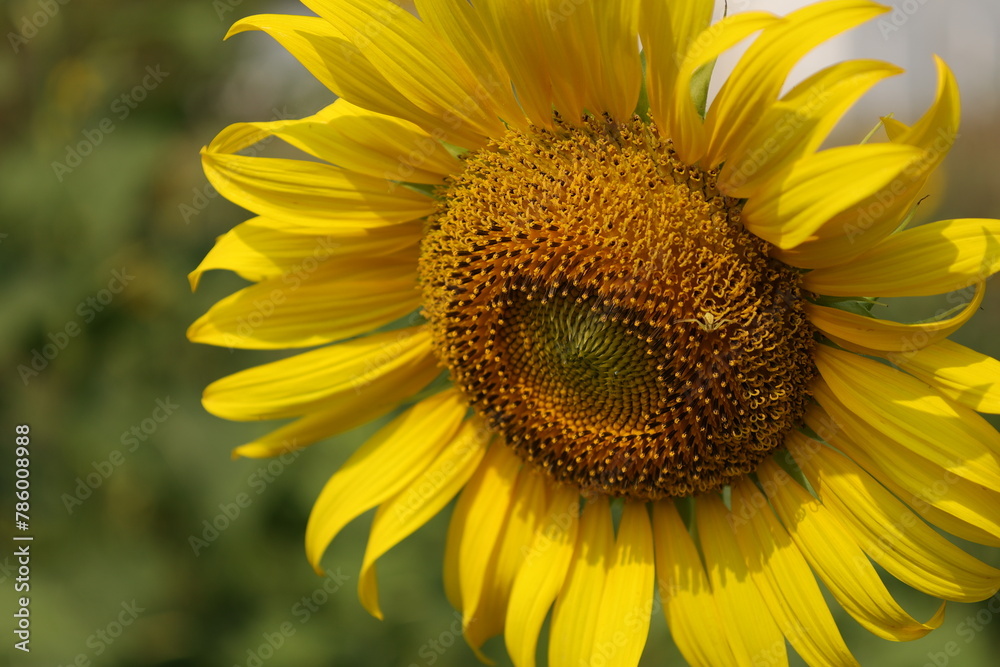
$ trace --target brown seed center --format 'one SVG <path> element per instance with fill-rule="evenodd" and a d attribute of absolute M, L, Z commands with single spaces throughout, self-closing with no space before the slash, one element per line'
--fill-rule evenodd
<path fill-rule="evenodd" d="M 802 418 L 814 369 L 812 361 L 813 331 L 802 311 L 798 272 L 768 257 L 768 244 L 745 230 L 740 222 L 740 203 L 717 193 L 716 174 L 681 164 L 654 128 L 636 119 L 626 125 L 590 118 L 580 126 L 510 133 L 467 158 L 466 170 L 450 184 L 423 243 L 420 265 L 425 312 L 435 333 L 437 353 L 471 403 L 525 460 L 542 467 L 557 480 L 611 496 L 638 499 L 685 496 L 715 490 L 755 468 Z"/>

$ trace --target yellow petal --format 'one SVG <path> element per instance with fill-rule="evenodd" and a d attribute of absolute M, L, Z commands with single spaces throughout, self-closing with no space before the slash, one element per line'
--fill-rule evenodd
<path fill-rule="evenodd" d="M 586 506 L 581 517 L 578 538 L 565 584 L 555 604 L 551 624 L 549 651 L 549 667 L 573 667 L 590 664 L 595 652 L 594 641 L 608 570 L 615 559 L 615 544 L 611 513 L 607 497 L 599 496 Z"/>
<path fill-rule="evenodd" d="M 942 340 L 922 349 L 887 356 L 893 363 L 933 387 L 946 397 L 979 412 L 1000 414 L 1000 361 L 948 340 Z"/>
<path fill-rule="evenodd" d="M 422 236 L 422 226 L 417 223 L 409 223 L 371 230 L 361 229 L 334 230 L 326 234 L 298 233 L 295 228 L 289 229 L 283 223 L 265 218 L 257 217 L 242 223 L 218 238 L 215 245 L 189 277 L 192 290 L 196 290 L 204 271 L 216 269 L 232 270 L 247 280 L 256 282 L 288 273 L 312 272 L 321 263 L 329 259 L 348 256 L 375 258 L 407 251 L 415 263 L 418 244 Z"/>
<path fill-rule="evenodd" d="M 420 304 L 414 267 L 411 262 L 396 264 L 381 262 L 372 268 L 360 269 L 358 261 L 352 260 L 323 265 L 313 272 L 303 270 L 255 284 L 221 300 L 189 327 L 187 334 L 190 341 L 232 348 L 249 349 L 280 349 L 320 345 L 370 332 L 414 312 Z M 351 267 L 357 271 L 350 276 Z"/>
<path fill-rule="evenodd" d="M 417 107 L 445 123 L 465 126 L 484 137 L 499 136 L 505 131 L 497 109 L 492 106 L 490 93 L 476 78 L 454 50 L 423 22 L 388 0 L 304 0 L 304 4 L 328 21 L 354 43 L 363 55 L 390 84 Z M 501 82 L 495 81 L 490 85 L 501 86 Z"/>
<path fill-rule="evenodd" d="M 631 117 L 638 98 L 642 74 L 638 50 L 638 3 L 625 0 L 607 0 L 596 3 L 586 2 L 569 5 L 561 0 L 536 0 L 536 12 L 546 20 L 539 24 L 550 69 L 553 100 L 556 109 L 568 120 L 574 121 L 585 111 L 597 115 L 608 113 L 614 120 L 623 121 Z"/>
<path fill-rule="evenodd" d="M 701 160 L 707 147 L 708 136 L 702 119 L 699 115 L 691 94 L 691 81 L 699 68 L 715 60 L 718 56 L 755 32 L 774 25 L 781 20 L 765 12 L 745 12 L 723 18 L 699 34 L 691 44 L 680 64 L 669 104 L 664 104 L 661 113 L 663 117 L 658 120 L 662 132 L 667 133 L 679 158 L 690 165 Z"/>
<path fill-rule="evenodd" d="M 784 638 L 772 615 L 764 612 L 765 604 L 757 588 L 750 579 L 748 569 L 739 549 L 731 527 L 734 520 L 716 493 L 696 498 L 697 528 L 706 567 L 722 620 L 734 652 L 741 664 L 750 664 L 754 661 L 772 665 L 788 665 L 788 660 Z"/>
<path fill-rule="evenodd" d="M 503 631 L 508 609 L 508 603 L 515 579 L 525 560 L 527 550 L 534 541 L 544 520 L 548 516 L 550 478 L 542 471 L 526 466 L 520 471 L 502 534 L 493 548 L 495 552 L 495 565 L 487 572 L 483 593 L 476 608 L 469 611 L 472 618 L 465 628 L 465 635 L 470 645 L 477 651 L 489 639 Z"/>
<path fill-rule="evenodd" d="M 912 455 L 926 460 L 963 478 L 990 489 L 1000 490 L 1000 434 L 981 417 L 969 409 L 951 404 L 919 380 L 873 360 L 820 344 L 816 349 L 814 360 L 822 376 L 838 400 L 871 428 L 908 450 Z"/>
<path fill-rule="evenodd" d="M 743 478 L 732 489 L 733 528 L 750 574 L 769 610 L 789 642 L 809 665 L 845 666 L 858 664 L 845 644 L 807 562 L 768 506 L 766 498 L 749 479 Z"/>
<path fill-rule="evenodd" d="M 909 129 L 909 126 L 891 117 L 885 116 L 880 118 L 882 124 L 890 141 L 896 142 L 904 136 Z"/>
<path fill-rule="evenodd" d="M 405 120 L 373 112 L 351 104 L 347 100 L 339 99 L 315 115 L 302 119 L 239 123 L 229 126 L 214 138 L 207 151 L 218 153 L 233 153 L 275 136 L 312 156 L 350 171 L 378 178 L 415 183 L 442 184 L 445 176 L 462 170 L 462 163 L 447 151 L 443 145 L 417 126 Z"/>
<path fill-rule="evenodd" d="M 454 437 L 467 411 L 467 403 L 458 391 L 448 390 L 424 400 L 381 429 L 350 457 L 326 484 L 313 507 L 306 529 L 306 550 L 308 559 L 318 573 L 322 573 L 320 561 L 327 547 L 345 525 L 363 513 L 399 493 L 424 471 Z"/>
<path fill-rule="evenodd" d="M 849 312 L 839 308 L 822 306 L 806 302 L 804 308 L 810 322 L 824 333 L 840 341 L 846 341 L 874 351 L 912 352 L 941 342 L 965 324 L 978 311 L 985 293 L 985 286 L 981 282 L 977 287 L 972 301 L 966 305 L 956 314 L 950 317 L 909 324 L 877 319 Z M 962 298 L 962 293 L 956 293 L 956 298 Z"/>
<path fill-rule="evenodd" d="M 442 184 L 446 176 L 461 172 L 465 166 L 430 134 L 411 122 L 398 118 L 369 111 L 340 99 L 319 115 L 318 122 L 305 127 L 284 128 L 278 136 L 295 146 L 326 161 L 352 171 L 389 180 L 413 183 Z"/>
<path fill-rule="evenodd" d="M 784 249 L 771 253 L 778 259 L 796 267 L 817 269 L 845 264 L 874 247 L 898 228 L 912 212 L 923 193 L 929 178 L 947 155 L 958 135 L 960 108 L 958 87 L 954 77 L 942 60 L 936 59 L 938 67 L 938 87 L 934 103 L 912 129 L 890 119 L 882 119 L 892 143 L 913 146 L 924 150 L 924 157 L 898 178 L 854 207 L 832 218 L 815 232 L 815 237 L 794 248 Z"/>
<path fill-rule="evenodd" d="M 439 372 L 432 348 L 430 332 L 424 327 L 414 327 L 370 336 L 315 350 L 239 372 L 214 382 L 206 388 L 203 400 L 206 410 L 222 418 L 244 421 L 292 417 L 326 409 L 341 402 L 353 403 L 354 399 L 369 400 L 374 389 L 387 389 L 394 383 L 413 388 L 413 383 L 422 383 L 418 389 L 430 382 Z"/>
<path fill-rule="evenodd" d="M 915 455 L 910 450 L 899 447 L 895 442 L 889 442 L 837 399 L 823 378 L 815 378 L 812 387 L 814 397 L 827 415 L 827 420 L 817 422 L 815 415 L 806 414 L 806 423 L 824 430 L 820 435 L 851 458 L 860 463 L 874 476 L 879 472 L 907 491 L 915 499 L 909 504 L 919 511 L 926 511 L 928 505 L 942 511 L 931 521 L 951 532 L 987 544 L 1000 543 L 1000 494 L 968 480 L 951 471 Z M 973 526 L 975 531 L 964 530 L 964 523 Z M 949 520 L 949 515 L 959 519 L 958 523 Z"/>
<path fill-rule="evenodd" d="M 635 3 L 615 0 L 605 2 L 568 4 L 559 0 L 514 0 L 503 3 L 488 3 L 483 8 L 484 22 L 506 70 L 509 74 L 519 102 L 533 124 L 544 127 L 553 127 L 553 111 L 558 111 L 569 123 L 575 123 L 582 113 L 599 114 L 605 112 L 620 120 L 629 118 L 637 101 L 641 78 L 637 40 L 638 7 Z"/>
<path fill-rule="evenodd" d="M 573 123 L 584 113 L 586 104 L 585 99 L 594 95 L 592 76 L 598 72 L 592 68 L 591 56 L 600 55 L 595 52 L 582 56 L 588 44 L 595 46 L 597 39 L 594 3 L 586 2 L 579 5 L 565 6 L 570 11 L 561 11 L 557 0 L 532 0 L 534 14 L 525 11 L 523 22 L 531 21 L 530 17 L 534 17 L 535 28 L 540 38 L 538 46 L 544 55 L 545 67 L 539 71 L 548 71 L 548 84 L 552 107 Z M 613 0 L 603 4 L 615 4 Z"/>
<path fill-rule="evenodd" d="M 904 476 L 896 475 L 903 478 L 901 484 L 888 474 L 882 467 L 847 435 L 843 428 L 818 404 L 813 404 L 807 410 L 803 421 L 827 442 L 847 456 L 929 523 L 963 539 L 980 544 L 1000 547 L 1000 538 L 929 503 L 940 499 L 948 488 L 943 479 L 939 479 L 930 486 L 924 486 L 920 483 Z M 828 403 L 837 402 L 821 380 L 817 385 L 823 400 Z M 960 479 L 952 475 L 949 479 Z"/>
<path fill-rule="evenodd" d="M 828 67 L 805 80 L 765 111 L 757 124 L 737 137 L 719 177 L 719 189 L 728 195 L 739 198 L 752 197 L 759 187 L 795 161 L 816 151 L 840 118 L 868 89 L 885 78 L 901 73 L 902 69 L 883 62 L 871 60 L 852 60 Z"/>
<path fill-rule="evenodd" d="M 523 129 L 528 125 L 509 84 L 510 77 L 497 50 L 493 37 L 487 30 L 482 7 L 475 7 L 465 0 L 416 0 L 415 4 L 420 18 L 442 39 L 448 42 L 464 61 L 490 96 L 501 117 L 508 125 Z"/>
<path fill-rule="evenodd" d="M 349 172 L 336 167 L 314 162 L 273 158 L 259 158 L 202 151 L 203 167 L 210 182 L 223 197 L 258 215 L 310 227 L 323 227 L 329 229 L 346 226 L 374 227 L 404 222 L 425 216 L 435 210 L 434 200 L 424 195 L 386 180 Z"/>
<path fill-rule="evenodd" d="M 695 667 L 728 667 L 740 664 L 733 654 L 727 634 L 723 629 L 723 620 L 696 547 L 673 502 L 660 501 L 653 504 L 654 533 L 656 564 L 660 595 L 669 628 L 677 646 L 688 663 Z M 744 664 L 751 662 L 748 656 L 744 655 Z"/>
<path fill-rule="evenodd" d="M 489 595 L 487 588 L 496 574 L 504 530 L 516 498 L 515 490 L 522 463 L 511 449 L 497 442 L 488 451 L 484 460 L 463 491 L 449 529 L 449 542 L 453 532 L 458 538 L 456 562 L 445 564 L 457 568 L 464 632 L 476 619 L 476 614 L 481 610 L 483 598 Z M 470 644 L 483 659 L 475 637 L 467 638 Z"/>
<path fill-rule="evenodd" d="M 720 90 L 706 116 L 705 123 L 710 136 L 705 163 L 710 166 L 718 165 L 728 159 L 731 148 L 741 139 L 741 133 L 758 122 L 767 108 L 775 102 L 789 72 L 807 52 L 828 39 L 888 11 L 886 7 L 862 0 L 834 0 L 808 6 L 788 15 L 783 22 L 768 29 L 750 46 Z"/>
<path fill-rule="evenodd" d="M 503 2 L 491 2 L 477 5 L 481 10 L 485 26 L 509 75 L 517 98 L 525 114 L 533 125 L 543 127 L 553 127 L 553 117 L 552 74 L 544 39 L 549 31 L 547 18 L 539 12 L 544 7 L 533 0 L 510 0 Z"/>
<path fill-rule="evenodd" d="M 947 540 L 925 523 L 898 499 L 848 458 L 799 433 L 792 433 L 785 443 L 822 503 L 839 519 L 854 541 L 862 547 L 869 556 L 896 578 L 925 593 L 943 599 L 970 602 L 982 600 L 994 594 L 1000 586 L 1000 571 L 981 562 Z"/>
<path fill-rule="evenodd" d="M 794 163 L 763 186 L 747 201 L 742 214 L 743 222 L 751 232 L 780 248 L 794 247 L 811 236 L 813 232 L 832 217 L 852 207 L 896 178 L 922 157 L 923 152 L 915 147 L 886 144 L 875 144 L 832 148 L 808 156 Z M 865 164 L 864 172 L 859 173 L 857 164 Z M 873 292 L 852 292 L 851 294 L 868 294 Z"/>
<path fill-rule="evenodd" d="M 443 560 L 443 583 L 446 596 L 450 604 L 457 610 L 463 610 L 463 605 L 459 572 L 459 554 L 463 535 L 468 523 L 468 511 L 472 504 L 473 497 L 461 494 L 453 510 L 447 533 L 445 545 L 445 552 Z M 492 449 L 496 446 L 488 448 L 486 457 Z M 470 482 L 476 479 L 474 475 Z M 481 462 L 480 468 L 484 467 Z"/>
<path fill-rule="evenodd" d="M 984 280 L 1000 269 L 1000 221 L 988 219 L 965 219 L 944 221 L 923 225 L 891 236 L 847 265 L 817 269 L 803 275 L 803 287 L 814 292 L 836 296 L 868 295 L 883 296 L 921 296 L 944 293 L 965 288 Z"/>
<path fill-rule="evenodd" d="M 934 169 L 944 158 L 957 137 L 961 114 L 960 96 L 957 81 L 947 64 L 935 54 L 934 59 L 938 76 L 934 103 L 920 120 L 911 127 L 907 127 L 890 119 L 884 124 L 891 141 L 922 147 L 929 152 L 933 160 L 923 168 L 926 172 Z"/>
<path fill-rule="evenodd" d="M 653 542 L 647 503 L 626 501 L 620 523 L 612 557 L 609 562 L 593 642 L 593 654 L 588 665 L 599 661 L 609 667 L 634 667 L 638 664 L 648 636 L 652 611 L 655 576 Z"/>
<path fill-rule="evenodd" d="M 338 96 L 360 107 L 379 113 L 408 120 L 421 127 L 435 138 L 457 145 L 472 148 L 482 146 L 484 137 L 468 126 L 454 123 L 452 118 L 442 119 L 419 108 L 396 90 L 349 38 L 323 18 L 291 15 L 259 15 L 242 19 L 233 25 L 226 37 L 250 30 L 262 30 L 275 39 L 295 57 L 322 83 Z"/>
<path fill-rule="evenodd" d="M 244 18 L 236 22 L 227 33 L 226 38 L 248 31 L 258 30 L 266 32 L 286 49 L 318 80 L 335 94 L 363 107 L 389 113 L 378 108 L 377 96 L 365 90 L 361 80 L 364 74 L 376 74 L 376 80 L 371 82 L 373 89 L 390 88 L 366 60 L 353 69 L 343 66 L 360 54 L 341 32 L 319 17 L 272 14 L 263 14 Z M 380 87 L 378 79 L 382 79 Z"/>
<path fill-rule="evenodd" d="M 941 624 L 944 614 L 944 603 L 927 623 L 919 623 L 903 610 L 890 595 L 873 567 L 851 536 L 833 514 L 769 459 L 758 471 L 766 493 L 791 537 L 813 569 L 845 610 L 869 631 L 885 639 L 896 641 L 906 641 L 922 637 Z"/>
<path fill-rule="evenodd" d="M 426 374 L 404 373 L 401 378 L 393 374 L 383 375 L 354 392 L 331 399 L 333 406 L 307 415 L 262 436 L 251 442 L 235 448 L 232 453 L 232 457 L 263 458 L 275 456 L 299 450 L 325 438 L 356 428 L 388 413 L 425 386 L 434 378 L 429 369 Z"/>
<path fill-rule="evenodd" d="M 376 578 L 376 560 L 390 549 L 429 521 L 461 490 L 480 464 L 492 435 L 480 419 L 469 419 L 462 424 L 457 433 L 433 462 L 403 490 L 379 506 L 373 521 L 359 579 L 359 597 L 364 607 L 374 616 L 381 619 Z"/>
<path fill-rule="evenodd" d="M 693 40 L 710 26 L 712 15 L 712 3 L 695 0 L 681 0 L 674 2 L 663 2 L 659 0 L 641 0 L 640 35 L 646 60 L 646 90 L 653 118 L 660 124 L 661 130 L 673 137 L 672 126 L 669 119 L 669 110 L 672 105 L 679 65 L 688 52 Z"/>
<path fill-rule="evenodd" d="M 598 41 L 585 52 L 590 59 L 594 81 L 594 94 L 585 100 L 586 107 L 596 113 L 609 113 L 612 118 L 626 121 L 631 118 L 637 103 L 642 83 L 642 69 L 640 61 L 638 39 L 639 3 L 634 0 L 614 0 L 598 3 L 583 3 L 593 5 Z"/>
<path fill-rule="evenodd" d="M 505 642 L 513 663 L 519 667 L 535 667 L 536 646 L 543 622 L 551 606 L 564 584 L 574 552 L 578 532 L 579 504 L 579 491 L 573 487 L 561 485 L 555 487 L 550 511 L 531 544 L 513 583 L 505 624 Z"/>

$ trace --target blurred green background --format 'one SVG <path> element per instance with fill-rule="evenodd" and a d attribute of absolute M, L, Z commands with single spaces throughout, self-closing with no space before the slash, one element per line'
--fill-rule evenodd
<path fill-rule="evenodd" d="M 214 379 L 275 356 L 197 346 L 185 341 L 186 325 L 242 282 L 230 275 L 209 275 L 193 296 L 185 278 L 218 236 L 248 216 L 215 196 L 201 173 L 198 150 L 230 122 L 306 116 L 331 101 L 328 94 L 263 34 L 221 42 L 229 23 L 261 11 L 299 11 L 295 5 L 247 0 L 187 0 L 128 2 L 119 0 L 13 0 L 0 9 L 0 204 L 0 348 L 3 427 L 12 443 L 15 423 L 29 423 L 32 430 L 32 653 L 13 651 L 11 524 L 12 452 L 4 455 L 0 573 L 3 604 L 0 661 L 14 665 L 203 666 L 475 665 L 442 592 L 440 571 L 447 512 L 380 561 L 384 623 L 367 616 L 354 594 L 370 516 L 353 523 L 336 541 L 324 561 L 332 577 L 319 579 L 305 562 L 302 534 L 311 504 L 325 480 L 373 428 L 361 429 L 310 449 L 289 463 L 230 459 L 229 451 L 272 425 L 228 423 L 210 416 L 199 405 L 201 389 Z M 983 605 L 950 604 L 944 627 L 920 641 L 900 646 L 874 638 L 841 613 L 842 631 L 862 664 L 993 666 L 1000 648 L 1000 617 Z M 995 107 L 972 105 L 934 200 L 937 217 L 1000 217 L 1000 115 Z M 975 321 L 955 338 L 994 356 L 1000 355 L 1000 300 L 994 289 Z M 643 665 L 679 664 L 662 617 L 655 618 Z M 908 610 L 927 618 L 935 606 L 923 596 L 892 586 Z M 978 548 L 976 554 L 1000 567 L 1000 552 Z M 494 640 L 486 651 L 505 665 L 501 640 Z M 982 630 L 966 635 L 967 617 L 978 615 Z M 900 316 L 925 311 L 904 303 L 892 307 Z M 213 538 L 205 522 L 225 526 Z M 235 510 L 242 493 L 250 506 Z M 194 549 L 191 536 L 207 539 Z M 960 654 L 947 656 L 950 641 Z"/>

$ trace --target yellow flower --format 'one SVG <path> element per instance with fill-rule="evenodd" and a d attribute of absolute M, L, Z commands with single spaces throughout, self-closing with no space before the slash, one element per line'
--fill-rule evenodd
<path fill-rule="evenodd" d="M 887 63 L 863 59 L 832 65 L 781 94 L 788 72 L 812 47 L 887 10 L 864 0 L 823 1 L 781 18 L 757 11 L 710 23 L 714 3 L 704 0 L 513 1 L 417 0 L 418 19 L 385 0 L 305 0 L 318 17 L 261 15 L 239 21 L 230 33 L 261 29 L 276 39 L 340 99 L 311 118 L 229 126 L 202 152 L 207 177 L 224 197 L 258 215 L 224 235 L 191 277 L 194 286 L 206 269 L 229 269 L 255 283 L 218 303 L 189 329 L 192 341 L 250 349 L 317 348 L 218 380 L 204 394 L 206 409 L 231 420 L 296 419 L 235 453 L 256 458 L 286 453 L 395 411 L 399 414 L 353 455 L 321 491 L 306 530 L 307 557 L 318 571 L 325 548 L 348 522 L 377 506 L 360 577 L 360 601 L 379 617 L 375 561 L 457 497 L 444 562 L 447 596 L 463 615 L 464 634 L 475 651 L 500 632 L 515 665 L 533 666 L 542 623 L 552 608 L 548 665 L 636 665 L 648 635 L 656 588 L 677 647 L 693 666 L 786 664 L 785 640 L 811 665 L 857 665 L 835 625 L 816 578 L 863 627 L 890 641 L 917 639 L 941 623 L 944 606 L 929 620 L 914 619 L 894 601 L 873 566 L 940 600 L 976 601 L 997 592 L 1000 572 L 962 551 L 931 526 L 979 544 L 1000 546 L 1000 436 L 978 413 L 1000 413 L 1000 362 L 947 340 L 978 309 L 985 279 L 1000 268 L 1000 220 L 950 220 L 904 229 L 923 187 L 958 135 L 959 101 L 954 77 L 941 61 L 935 102 L 912 126 L 885 118 L 888 141 L 819 150 L 837 120 L 869 87 L 901 70 Z M 947 294 L 955 309 L 923 323 L 902 324 L 873 317 L 874 298 Z M 705 111 L 707 83 L 715 57 L 750 37 L 753 43 Z M 239 151 L 274 136 L 312 157 L 300 160 L 242 156 Z"/>

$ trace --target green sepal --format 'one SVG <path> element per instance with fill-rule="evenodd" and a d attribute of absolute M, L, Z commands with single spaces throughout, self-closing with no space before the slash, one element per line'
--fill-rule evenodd
<path fill-rule="evenodd" d="M 611 515 L 613 528 L 616 535 L 621 524 L 622 516 L 624 511 L 625 501 L 623 498 L 609 498 L 609 508 Z"/>
<path fill-rule="evenodd" d="M 645 73 L 646 75 L 647 58 L 644 50 L 640 52 L 640 62 L 643 75 L 637 103 L 633 113 L 641 119 L 645 121 L 649 121 L 649 101 Z"/>
<path fill-rule="evenodd" d="M 913 206 L 907 215 L 892 233 L 894 235 L 906 229 L 912 221 L 921 202 L 930 195 L 926 195 L 920 198 Z"/>
<path fill-rule="evenodd" d="M 697 69 L 692 78 L 690 88 L 692 98 L 699 116 L 704 118 L 706 113 L 708 94 L 712 75 L 716 61 L 714 60 Z M 641 118 L 648 119 L 649 115 L 649 101 L 645 75 L 647 63 L 646 54 L 642 51 L 640 57 L 643 75 L 639 98 L 634 113 Z"/>
<path fill-rule="evenodd" d="M 696 536 L 695 511 L 695 501 L 693 497 L 681 497 L 674 500 L 675 505 L 680 517 L 692 536 Z"/>
<path fill-rule="evenodd" d="M 867 134 L 859 143 L 859 145 L 864 145 L 870 142 L 870 141 L 878 130 L 883 127 L 884 123 L 881 119 Z M 893 113 L 890 113 L 882 118 L 893 118 Z"/>
<path fill-rule="evenodd" d="M 435 199 L 437 198 L 437 192 L 440 187 L 436 185 L 405 182 L 396 182 L 398 185 Z"/>
<path fill-rule="evenodd" d="M 774 453 L 773 459 L 775 463 L 805 488 L 815 495 L 814 489 L 795 460 L 791 453 L 786 450 L 780 450 Z M 819 442 L 817 446 L 823 446 Z"/>
<path fill-rule="evenodd" d="M 454 384 L 451 379 L 448 371 L 443 371 L 422 390 L 416 394 L 409 397 L 405 402 L 406 406 L 414 405 L 441 392 L 454 388 Z"/>
<path fill-rule="evenodd" d="M 872 311 L 875 305 L 879 303 L 877 297 L 843 297 L 821 296 L 813 301 L 813 303 L 823 306 L 835 308 L 866 317 L 874 317 Z"/>
<path fill-rule="evenodd" d="M 712 61 L 703 65 L 696 70 L 692 78 L 690 88 L 693 101 L 700 117 L 704 119 L 707 111 L 707 102 L 710 83 L 716 60 Z"/>
<path fill-rule="evenodd" d="M 453 157 L 460 158 L 465 154 L 470 152 L 469 149 L 444 141 L 440 141 L 440 143 Z"/>

